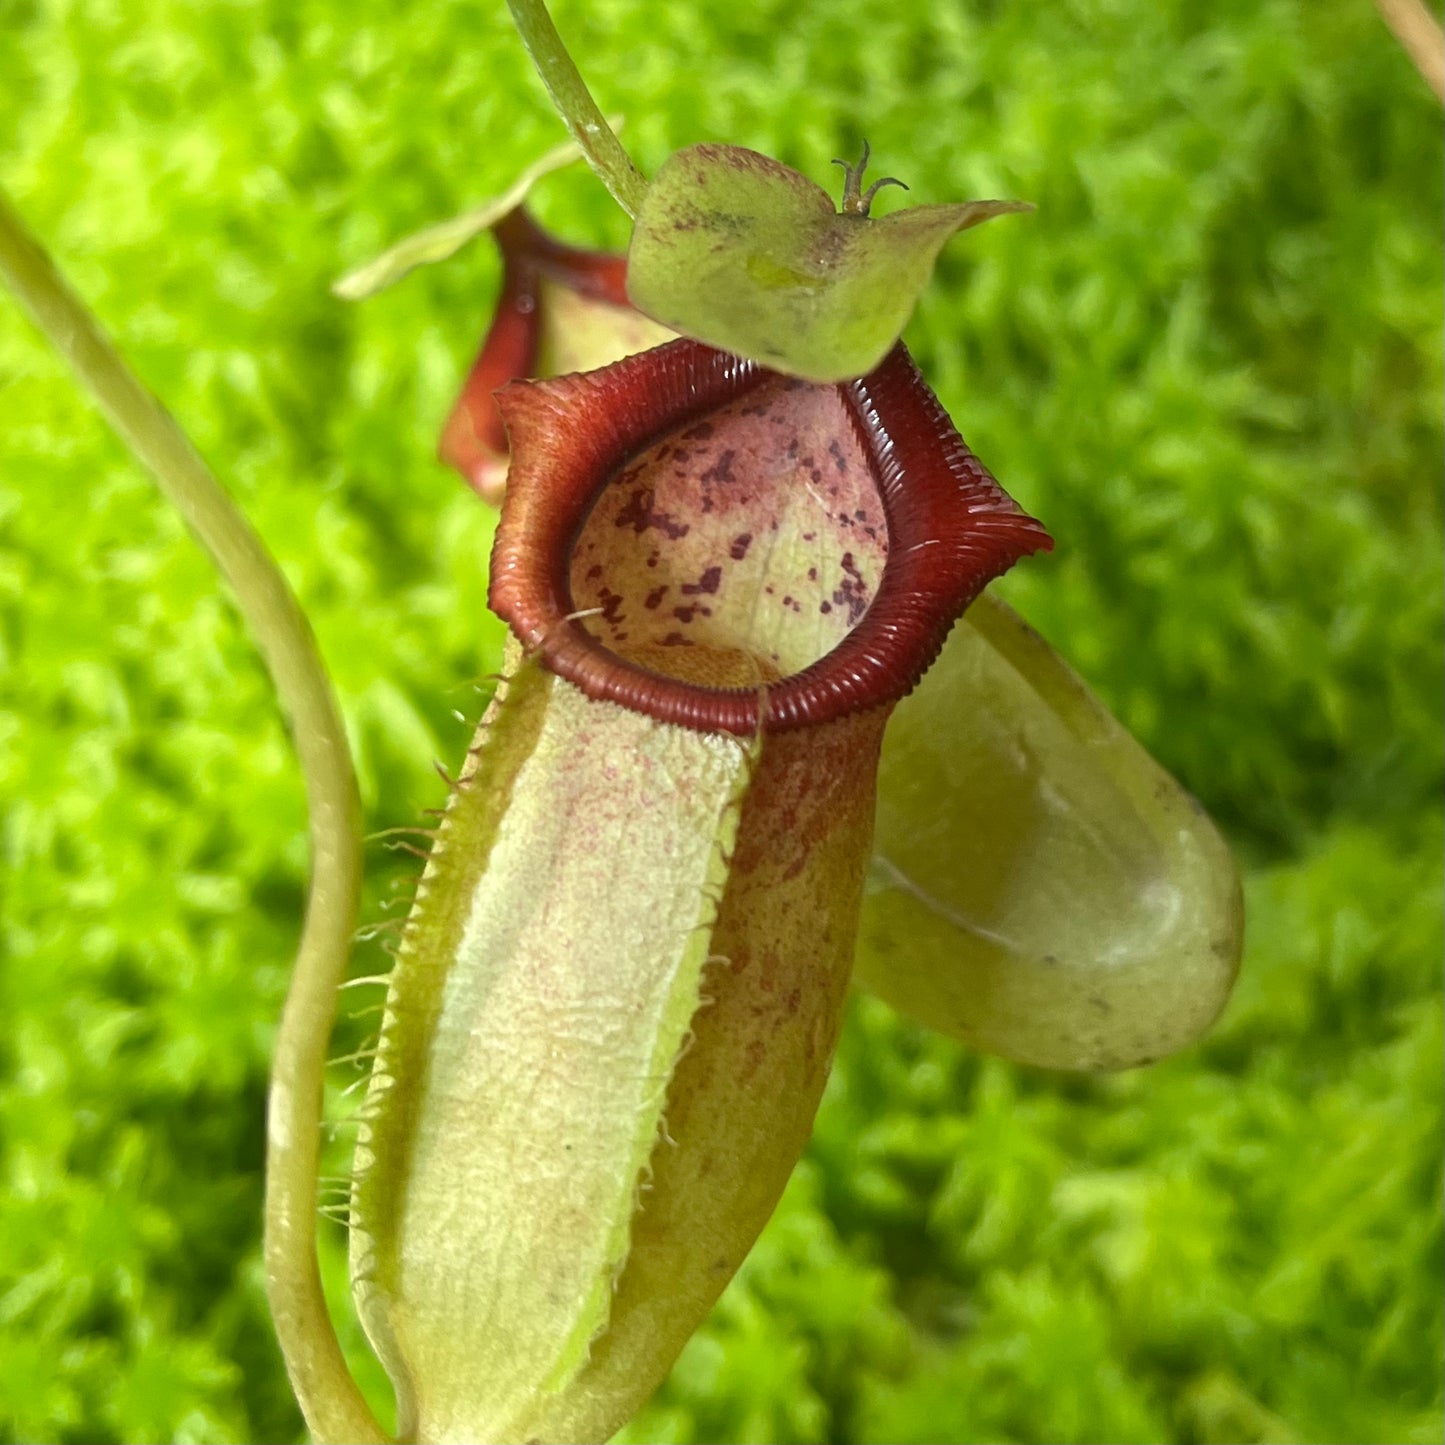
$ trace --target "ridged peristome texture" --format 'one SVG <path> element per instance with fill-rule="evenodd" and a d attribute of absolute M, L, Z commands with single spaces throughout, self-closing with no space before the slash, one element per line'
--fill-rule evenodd
<path fill-rule="evenodd" d="M 619 354 L 655 345 L 672 335 L 630 308 L 625 289 L 625 264 L 622 257 L 571 247 L 555 240 L 534 223 L 520 207 L 503 218 L 491 231 L 502 257 L 502 286 L 493 318 L 443 429 L 438 448 L 440 459 L 457 469 L 486 502 L 498 503 L 504 491 L 508 462 L 506 433 L 494 399 L 496 390 L 515 377 L 585 369 L 606 364 Z"/>
<path fill-rule="evenodd" d="M 781 385 L 806 392 L 818 390 L 692 341 L 682 339 L 586 375 L 511 384 L 497 396 L 514 454 L 506 502 L 492 557 L 491 603 L 527 647 L 538 650 L 547 666 L 595 698 L 612 700 L 670 723 L 743 735 L 807 727 L 905 696 L 932 661 L 954 621 L 983 586 L 1027 553 L 1052 545 L 1040 524 L 1022 512 L 966 447 L 900 343 L 870 376 L 825 389 L 841 398 L 851 438 L 872 475 L 882 513 L 889 559 L 866 610 L 836 646 L 802 670 L 762 686 L 696 687 L 618 654 L 584 625 L 571 583 L 572 548 L 599 497 L 640 454 L 727 406 Z"/>

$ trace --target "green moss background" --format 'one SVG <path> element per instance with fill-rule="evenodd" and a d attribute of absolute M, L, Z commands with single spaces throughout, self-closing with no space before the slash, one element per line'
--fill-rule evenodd
<path fill-rule="evenodd" d="M 864 137 L 919 202 L 994 194 L 1034 199 L 1038 215 L 988 226 L 953 244 L 908 336 L 966 437 L 1059 541 L 1006 590 L 1226 827 L 1247 869 L 1249 950 L 1237 995 L 1212 1039 L 1180 1059 L 1115 1078 L 1068 1078 L 976 1057 L 858 1002 L 810 1151 L 762 1243 L 629 1439 L 641 1442 L 1440 1441 L 1441 1415 L 1442 147 L 1440 111 L 1366 0 L 983 0 L 695 3 L 558 0 L 558 20 L 646 170 L 677 145 L 714 138 L 762 147 L 824 181 Z M 206 562 L 5 297 L 0 301 L 0 1439 L 19 1441 L 288 1441 L 302 1436 L 265 1312 L 258 1254 L 263 1090 L 302 899 L 305 853 L 299 782 L 259 664 Z M 313 618 L 356 741 L 371 826 L 410 823 L 442 794 L 431 760 L 459 757 L 500 637 L 483 604 L 490 518 L 430 455 L 498 279 L 485 246 L 355 309 L 331 300 L 327 282 L 398 235 L 492 193 L 559 134 L 495 0 L 402 7 L 373 0 L 0 0 L 0 178 L 235 491 L 283 562 Z M 619 244 L 623 219 L 581 170 L 549 181 L 540 209 L 573 239 Z M 374 848 L 371 916 L 408 866 Z M 341 1280 L 342 1235 L 327 1225 L 328 1268 Z"/>

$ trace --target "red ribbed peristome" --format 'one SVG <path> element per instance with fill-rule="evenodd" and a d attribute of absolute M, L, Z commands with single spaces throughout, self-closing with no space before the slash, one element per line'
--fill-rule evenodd
<path fill-rule="evenodd" d="M 936 656 L 952 624 L 983 587 L 1023 556 L 1053 545 L 1041 524 L 1021 511 L 967 447 L 900 342 L 869 376 L 836 386 L 877 485 L 887 526 L 888 556 L 883 576 L 866 612 L 837 646 L 810 666 L 764 688 L 699 687 L 636 665 L 610 650 L 575 619 L 568 578 L 572 550 L 596 499 L 621 468 L 660 438 L 759 387 L 774 375 L 755 364 L 684 338 L 590 373 L 542 381 L 514 381 L 496 394 L 513 450 L 506 499 L 493 550 L 489 600 L 525 646 L 539 651 L 546 666 L 587 693 L 684 727 L 744 735 L 801 728 L 894 702 L 909 692 Z"/>
<path fill-rule="evenodd" d="M 528 375 L 536 368 L 543 280 L 554 281 L 585 297 L 619 307 L 629 307 L 625 286 L 625 261 L 623 257 L 566 246 L 547 235 L 519 208 L 502 219 L 492 230 L 503 259 L 503 283 L 494 318 L 443 428 L 438 450 L 439 459 L 456 469 L 486 500 L 495 501 L 506 466 L 506 435 L 493 397 L 496 390 L 511 379 Z"/>

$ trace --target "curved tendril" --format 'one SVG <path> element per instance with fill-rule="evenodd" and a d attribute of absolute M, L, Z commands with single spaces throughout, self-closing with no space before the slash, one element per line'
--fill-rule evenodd
<path fill-rule="evenodd" d="M 508 0 L 508 5 L 521 39 L 540 75 L 554 105 L 583 152 L 586 160 L 630 218 L 636 218 L 647 183 L 617 138 L 591 94 L 557 30 L 542 0 Z"/>
<path fill-rule="evenodd" d="M 345 731 L 305 614 L 265 546 L 171 416 L 129 367 L 0 191 L 0 273 L 36 325 L 68 362 L 122 440 L 184 517 L 232 588 L 288 715 L 306 788 L 313 875 L 297 959 L 277 1038 L 268 1113 L 265 1248 L 268 1293 L 287 1366 L 308 1422 L 318 1439 L 375 1442 L 387 1440 L 347 1368 L 324 1298 L 316 1256 L 317 1186 L 323 1074 L 337 991 L 348 960 L 358 912 L 362 853 L 359 797 Z"/>

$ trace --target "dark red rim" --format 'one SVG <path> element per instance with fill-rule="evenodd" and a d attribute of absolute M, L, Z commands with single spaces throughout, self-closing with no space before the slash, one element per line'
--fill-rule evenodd
<path fill-rule="evenodd" d="M 872 603 L 854 628 L 831 652 L 792 676 L 760 689 L 713 689 L 689 684 L 635 665 L 612 652 L 574 619 L 569 580 L 571 554 L 594 501 L 621 466 L 660 438 L 760 386 L 773 372 L 695 341 L 682 338 L 595 372 L 540 381 L 514 381 L 496 393 L 513 452 L 507 492 L 492 554 L 490 603 L 526 647 L 591 698 L 609 700 L 667 723 L 744 736 L 816 725 L 902 699 L 932 663 L 955 620 L 985 586 L 1023 556 L 1053 545 L 1042 525 L 1019 508 L 967 447 L 900 342 L 868 377 L 837 386 L 877 483 L 888 531 L 890 555 Z"/>
<path fill-rule="evenodd" d="M 441 461 L 458 469 L 471 482 L 471 464 L 477 451 L 497 457 L 506 457 L 507 435 L 494 401 L 495 390 L 514 378 L 530 376 L 535 369 L 540 338 L 541 281 L 549 279 L 589 299 L 631 310 L 625 287 L 625 257 L 567 246 L 545 233 L 520 207 L 499 221 L 491 232 L 503 259 L 503 281 L 494 316 L 444 429 L 438 450 Z"/>

